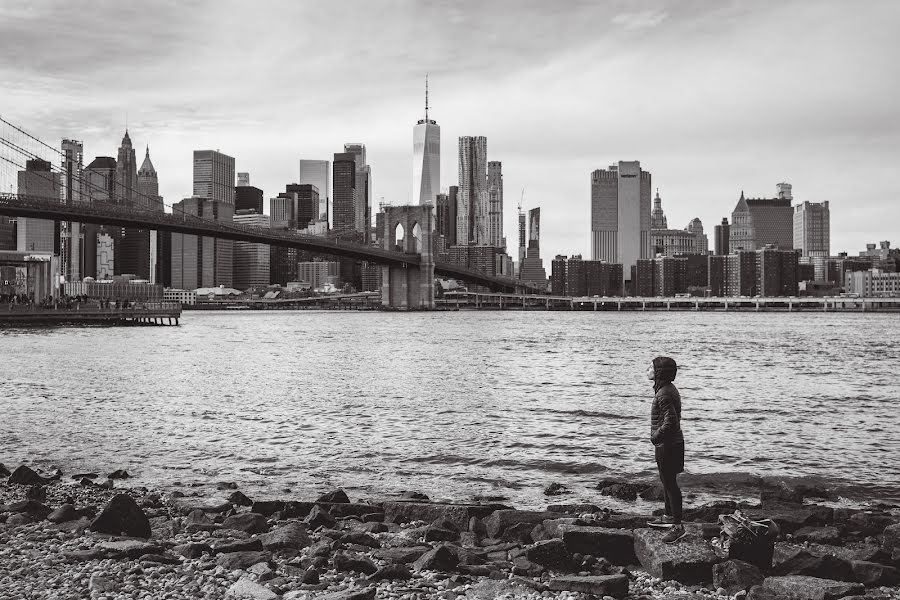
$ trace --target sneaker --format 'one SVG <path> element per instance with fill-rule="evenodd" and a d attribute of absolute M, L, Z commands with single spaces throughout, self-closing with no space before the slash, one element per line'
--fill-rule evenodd
<path fill-rule="evenodd" d="M 648 526 L 658 528 L 664 528 L 668 529 L 674 526 L 674 521 L 673 517 L 668 515 L 664 515 L 658 519 L 648 522 Z"/>
<path fill-rule="evenodd" d="M 670 530 L 670 531 L 663 536 L 662 541 L 666 543 L 673 543 L 677 541 L 686 535 L 686 532 L 683 526 L 679 525 L 674 525 Z"/>

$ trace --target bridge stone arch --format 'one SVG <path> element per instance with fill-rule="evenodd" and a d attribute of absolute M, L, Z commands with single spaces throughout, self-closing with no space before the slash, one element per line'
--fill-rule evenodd
<path fill-rule="evenodd" d="M 403 236 L 402 251 L 408 254 L 419 254 L 420 260 L 419 265 L 382 266 L 382 306 L 400 309 L 433 309 L 435 305 L 434 298 L 434 261 L 432 252 L 433 210 L 432 205 L 408 205 L 406 206 L 385 206 L 384 230 L 382 239 L 386 250 L 395 250 L 400 245 L 397 240 L 398 225 L 402 226 Z M 414 236 L 417 231 L 419 239 Z"/>

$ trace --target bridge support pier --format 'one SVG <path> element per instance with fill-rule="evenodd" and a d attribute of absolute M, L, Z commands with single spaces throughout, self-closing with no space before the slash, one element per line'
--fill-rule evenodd
<path fill-rule="evenodd" d="M 382 266 L 382 288 L 381 297 L 383 306 L 403 310 L 435 309 L 434 288 L 434 262 L 432 253 L 433 207 L 429 204 L 424 205 L 386 206 L 385 213 L 383 237 L 384 249 L 420 255 L 419 265 Z M 402 238 L 397 239 L 402 226 Z"/>

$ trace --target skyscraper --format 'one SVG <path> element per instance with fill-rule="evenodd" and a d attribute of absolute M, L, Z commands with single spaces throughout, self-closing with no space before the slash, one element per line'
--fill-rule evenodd
<path fill-rule="evenodd" d="M 653 203 L 653 208 L 651 214 L 651 229 L 668 229 L 667 220 L 661 205 L 661 199 L 657 188 L 656 194 Z"/>
<path fill-rule="evenodd" d="M 270 248 L 267 244 L 263 244 L 236 240 L 233 244 L 233 284 L 236 289 L 243 290 L 256 286 L 265 286 L 269 284 L 270 266 Z M 238 210 L 233 217 L 233 223 L 260 228 L 269 228 L 269 216 L 250 210 Z"/>
<path fill-rule="evenodd" d="M 99 266 L 102 261 L 106 273 L 113 274 L 113 239 L 119 235 L 119 228 L 86 223 L 83 227 L 84 253 L 84 264 L 82 277 L 102 277 Z M 83 198 L 95 206 L 114 202 L 116 183 L 116 161 L 113 157 L 101 156 L 94 159 L 84 170 L 84 186 L 82 192 Z M 102 247 L 103 261 L 99 260 L 101 249 L 99 237 L 102 233 L 107 236 Z"/>
<path fill-rule="evenodd" d="M 333 213 L 332 228 L 338 236 L 345 236 L 350 233 L 356 231 L 355 210 L 356 188 L 356 175 L 357 171 L 355 161 L 356 157 L 353 153 L 346 152 L 334 154 L 333 165 Z"/>
<path fill-rule="evenodd" d="M 208 150 L 195 150 L 193 154 L 193 197 L 207 198 L 213 200 L 218 200 L 227 204 L 234 205 L 235 184 L 235 159 L 218 151 Z"/>
<path fill-rule="evenodd" d="M 137 172 L 137 192 L 141 202 L 145 204 L 145 209 L 154 212 L 164 212 L 163 198 L 159 194 L 159 190 L 158 175 L 153 165 L 149 155 L 149 146 L 147 146 L 144 159 L 140 168 Z"/>
<path fill-rule="evenodd" d="M 67 205 L 81 204 L 84 200 L 82 193 L 83 165 L 83 145 L 81 141 L 63 139 L 61 144 L 62 160 L 62 179 L 61 186 L 62 202 Z M 67 282 L 76 282 L 81 280 L 84 266 L 84 250 L 82 225 L 77 222 L 61 222 L 60 227 L 61 272 Z"/>
<path fill-rule="evenodd" d="M 450 186 L 448 192 L 449 216 L 449 220 L 447 226 L 447 247 L 453 246 L 458 244 L 457 237 L 457 224 L 458 198 L 459 186 Z"/>
<path fill-rule="evenodd" d="M 800 249 L 802 257 L 826 257 L 830 255 L 830 215 L 829 202 L 815 203 L 806 201 L 793 207 L 793 244 L 795 249 Z"/>
<path fill-rule="evenodd" d="M 344 153 L 353 153 L 356 171 L 355 178 L 354 203 L 354 226 L 357 232 L 363 233 L 367 241 L 369 232 L 371 228 L 371 169 L 366 160 L 366 148 L 364 144 L 354 143 L 346 143 L 344 147 Z"/>
<path fill-rule="evenodd" d="M 650 198 L 651 174 L 642 170 L 638 161 L 621 161 L 616 165 L 610 166 L 608 170 L 595 170 L 591 177 L 591 208 L 592 260 L 601 260 L 611 263 L 622 263 L 625 280 L 630 281 L 632 268 L 637 265 L 637 260 L 651 258 L 650 222 L 651 218 L 651 202 Z"/>
<path fill-rule="evenodd" d="M 503 186 L 502 163 L 498 161 L 488 161 L 487 178 L 488 204 L 489 208 L 488 213 L 488 244 L 495 247 L 502 248 L 505 252 L 506 246 L 505 239 L 503 233 Z"/>
<path fill-rule="evenodd" d="M 286 187 L 286 193 L 296 193 L 296 203 L 294 209 L 294 218 L 296 221 L 296 228 L 300 230 L 305 229 L 309 226 L 311 221 L 318 220 L 319 196 L 319 191 L 317 187 L 311 184 L 288 184 Z"/>
<path fill-rule="evenodd" d="M 518 252 L 518 257 L 519 267 L 521 270 L 522 263 L 526 255 L 526 217 L 521 201 L 518 208 L 518 237 L 519 241 Z"/>
<path fill-rule="evenodd" d="M 461 136 L 459 140 L 459 187 L 457 207 L 457 244 L 489 245 L 487 177 L 487 142 L 485 136 Z"/>
<path fill-rule="evenodd" d="M 262 190 L 248 184 L 241 186 L 236 186 L 235 191 L 235 211 L 241 211 L 251 210 L 259 214 L 263 214 L 264 194 Z"/>
<path fill-rule="evenodd" d="M 119 146 L 116 164 L 116 185 L 114 191 L 115 203 L 135 208 L 144 209 L 143 199 L 138 196 L 137 189 L 137 172 L 136 155 L 127 129 Z"/>
<path fill-rule="evenodd" d="M 299 164 L 299 178 L 298 182 L 301 184 L 310 184 L 316 186 L 319 191 L 320 206 L 319 207 L 319 218 L 330 222 L 330 217 L 329 213 L 331 197 L 331 172 L 328 160 L 314 160 L 300 159 Z"/>
<path fill-rule="evenodd" d="M 730 226 L 727 218 L 723 218 L 721 224 L 715 226 L 715 238 L 714 251 L 715 255 L 727 255 L 730 251 Z"/>
<path fill-rule="evenodd" d="M 60 247 L 59 223 L 52 220 L 38 219 L 27 217 L 17 217 L 17 250 L 27 252 L 38 252 L 59 254 Z M 60 198 L 61 182 L 60 174 L 52 171 L 51 163 L 40 159 L 31 159 L 26 161 L 26 171 L 18 171 L 18 194 L 34 196 L 42 198 Z"/>
<path fill-rule="evenodd" d="M 150 280 L 150 230 L 129 227 L 119 229 L 114 242 L 114 261 L 116 274 L 133 274 L 142 279 Z M 118 203 L 136 210 L 152 210 L 156 201 L 156 194 L 152 197 L 142 196 L 139 191 L 136 155 L 127 129 L 118 151 L 118 157 L 116 163 L 116 183 L 115 196 Z M 149 149 L 145 161 L 149 162 Z"/>
<path fill-rule="evenodd" d="M 436 196 L 440 189 L 440 128 L 436 121 L 429 118 L 428 87 L 428 81 L 426 76 L 425 111 L 424 119 L 419 120 L 414 127 L 413 136 L 413 177 L 411 201 L 414 204 L 435 204 Z"/>
<path fill-rule="evenodd" d="M 233 241 L 210 237 L 185 234 L 171 233 L 171 245 L 172 287 L 190 290 L 202 287 L 233 286 Z M 234 210 L 233 202 L 228 202 L 199 197 L 189 197 L 174 205 L 172 210 L 176 214 L 184 214 L 221 223 L 229 224 L 233 222 Z"/>
<path fill-rule="evenodd" d="M 777 185 L 778 196 L 774 198 L 745 198 L 743 191 L 732 213 L 732 225 L 730 231 L 730 254 L 740 250 L 757 250 L 769 245 L 773 245 L 782 250 L 789 250 L 793 248 L 793 210 L 791 204 L 790 184 L 782 183 Z"/>
<path fill-rule="evenodd" d="M 540 206 L 532 209 L 528 212 L 529 228 L 528 248 L 525 256 L 521 263 L 519 271 L 519 279 L 525 282 L 536 286 L 543 287 L 547 285 L 547 278 L 540 254 Z"/>

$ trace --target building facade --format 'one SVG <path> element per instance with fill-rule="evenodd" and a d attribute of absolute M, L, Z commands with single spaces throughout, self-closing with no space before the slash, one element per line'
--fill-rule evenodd
<path fill-rule="evenodd" d="M 887 272 L 880 269 L 872 269 L 865 271 L 848 271 L 845 275 L 845 289 L 848 293 L 857 294 L 861 297 L 887 297 L 900 298 L 900 272 Z"/>
<path fill-rule="evenodd" d="M 218 151 L 210 150 L 195 150 L 193 154 L 193 197 L 217 201 L 233 206 L 235 202 L 235 159 Z"/>
<path fill-rule="evenodd" d="M 173 233 L 171 237 L 171 287 L 192 290 L 207 287 L 233 287 L 233 241 L 204 236 Z M 230 202 L 199 197 L 189 197 L 173 206 L 175 214 L 184 214 L 226 224 L 233 223 L 234 211 L 233 196 Z"/>
<path fill-rule="evenodd" d="M 83 143 L 77 140 L 63 139 L 61 145 L 62 162 L 61 187 L 61 202 L 69 206 L 86 202 L 82 192 L 83 170 Z M 60 222 L 60 266 L 62 274 L 66 282 L 73 282 L 80 281 L 83 275 L 85 254 L 84 241 L 84 235 L 81 224 L 77 222 Z"/>
<path fill-rule="evenodd" d="M 233 241 L 233 287 L 240 290 L 244 290 L 253 287 L 269 285 L 270 265 L 270 250 L 268 245 L 243 241 Z M 269 228 L 269 216 L 258 213 L 253 210 L 240 210 L 233 215 L 233 222 L 240 225 L 261 228 Z"/>
<path fill-rule="evenodd" d="M 793 208 L 793 245 L 795 249 L 800 249 L 802 258 L 825 257 L 830 256 L 830 217 L 829 202 L 815 203 L 804 201 Z"/>
<path fill-rule="evenodd" d="M 305 261 L 298 263 L 298 281 L 309 283 L 314 290 L 322 288 L 325 284 L 338 285 L 340 278 L 340 261 Z"/>
<path fill-rule="evenodd" d="M 235 187 L 235 212 L 250 210 L 258 214 L 263 214 L 264 196 L 263 190 L 248 184 L 246 185 L 240 185 Z"/>
<path fill-rule="evenodd" d="M 459 180 L 457 202 L 457 245 L 469 244 L 489 245 L 487 174 L 487 141 L 485 136 L 461 136 L 459 140 Z"/>
<path fill-rule="evenodd" d="M 19 216 L 17 220 L 17 250 L 23 252 L 33 252 L 60 255 L 60 248 L 59 223 L 51 220 L 30 218 Z M 26 170 L 18 172 L 17 181 L 18 194 L 35 196 L 45 198 L 61 198 L 61 179 L 60 174 L 52 171 L 51 163 L 40 159 L 31 159 L 26 161 Z"/>
<path fill-rule="evenodd" d="M 356 190 L 357 184 L 356 180 L 357 170 L 355 161 L 357 157 L 352 153 L 345 152 L 334 154 L 333 164 L 333 171 L 332 228 L 337 235 L 346 237 L 347 235 L 356 231 Z"/>
<path fill-rule="evenodd" d="M 622 161 L 606 170 L 595 170 L 591 176 L 591 259 L 622 265 L 627 279 L 631 279 L 631 268 L 636 266 L 638 260 L 650 258 L 652 252 L 650 235 L 651 213 L 651 174 L 642 170 L 639 161 Z"/>
<path fill-rule="evenodd" d="M 364 240 L 368 241 L 371 225 L 372 203 L 372 180 L 371 169 L 366 160 L 366 145 L 358 143 L 344 144 L 344 152 L 353 154 L 356 172 L 355 176 L 354 199 L 354 227 L 357 232 L 363 235 Z"/>
<path fill-rule="evenodd" d="M 503 186 L 502 163 L 498 161 L 489 161 L 487 167 L 488 221 L 488 244 L 505 250 L 506 242 L 503 230 Z"/>
<path fill-rule="evenodd" d="M 730 225 L 727 218 L 723 218 L 721 224 L 715 226 L 714 255 L 724 255 L 730 253 Z"/>
<path fill-rule="evenodd" d="M 543 288 L 547 286 L 547 275 L 540 254 L 540 207 L 535 207 L 528 212 L 530 230 L 529 231 L 528 247 L 525 256 L 521 261 L 519 269 L 519 279 L 526 283 Z"/>
<path fill-rule="evenodd" d="M 320 201 L 319 210 L 319 219 L 330 222 L 331 179 L 331 174 L 330 161 L 326 160 L 321 160 L 299 159 L 299 183 L 314 185 L 319 191 L 319 197 Z"/>
<path fill-rule="evenodd" d="M 424 119 L 420 119 L 414 127 L 413 134 L 413 172 L 411 202 L 415 204 L 435 204 L 436 197 L 440 190 L 440 155 L 441 147 L 440 128 L 436 121 L 429 118 L 428 92 L 426 83 L 425 114 Z"/>
<path fill-rule="evenodd" d="M 730 230 L 729 251 L 734 253 L 740 250 L 757 250 L 769 245 L 785 250 L 793 249 L 793 211 L 789 189 L 789 184 L 778 184 L 779 197 L 771 198 L 745 198 L 743 191 L 732 214 L 732 222 Z"/>

